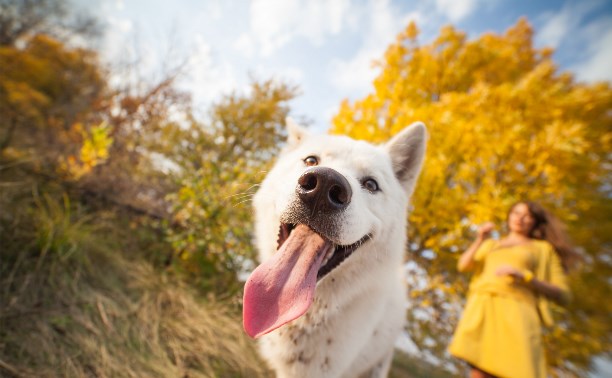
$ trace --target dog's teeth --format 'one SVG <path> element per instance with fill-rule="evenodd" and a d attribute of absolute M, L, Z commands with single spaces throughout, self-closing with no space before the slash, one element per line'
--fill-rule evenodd
<path fill-rule="evenodd" d="M 330 260 L 334 253 L 335 249 L 336 248 L 331 248 L 327 254 L 322 262 L 321 266 L 323 266 Z"/>

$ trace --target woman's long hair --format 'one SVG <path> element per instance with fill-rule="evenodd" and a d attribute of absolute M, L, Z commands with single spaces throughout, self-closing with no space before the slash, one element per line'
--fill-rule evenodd
<path fill-rule="evenodd" d="M 551 244 L 559 257 L 562 265 L 566 273 L 575 267 L 583 259 L 573 246 L 567 234 L 565 225 L 557 218 L 538 203 L 530 201 L 521 201 L 516 203 L 510 208 L 510 213 L 515 206 L 522 203 L 526 204 L 535 222 L 528 236 L 535 239 L 545 240 Z"/>

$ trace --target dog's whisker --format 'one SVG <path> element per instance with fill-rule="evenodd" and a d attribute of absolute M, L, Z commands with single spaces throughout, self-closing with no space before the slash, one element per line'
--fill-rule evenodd
<path fill-rule="evenodd" d="M 256 193 L 251 190 L 259 186 L 261 185 L 259 184 L 254 184 L 244 191 L 230 195 L 224 198 L 225 199 L 246 195 L 253 195 Z"/>
<path fill-rule="evenodd" d="M 253 201 L 249 198 L 250 199 L 246 199 L 238 202 L 234 204 L 233 203 L 233 207 L 237 207 L 245 203 L 251 202 Z"/>
<path fill-rule="evenodd" d="M 251 199 L 254 195 L 255 194 L 248 193 L 246 194 L 238 195 L 230 196 L 232 197 L 227 197 L 225 198 L 226 200 L 231 198 L 234 199 L 240 199 L 238 200 L 245 198 L 251 197 Z"/>
<path fill-rule="evenodd" d="M 241 192 L 243 193 L 238 193 L 226 196 L 224 199 L 228 199 L 236 197 L 240 197 L 244 196 L 253 195 L 252 193 L 247 193 Z"/>

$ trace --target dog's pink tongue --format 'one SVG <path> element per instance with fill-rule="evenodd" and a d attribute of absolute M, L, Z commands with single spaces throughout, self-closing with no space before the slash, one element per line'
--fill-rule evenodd
<path fill-rule="evenodd" d="M 291 233 L 280 249 L 270 258 L 256 268 L 245 284 L 243 302 L 243 323 L 245 331 L 252 337 L 258 337 L 271 331 L 303 315 L 312 304 L 317 277 L 317 273 L 324 257 L 333 244 L 305 225 L 298 225 Z"/>

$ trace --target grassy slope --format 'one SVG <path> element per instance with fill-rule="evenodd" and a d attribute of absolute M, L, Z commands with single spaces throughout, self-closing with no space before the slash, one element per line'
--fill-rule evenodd
<path fill-rule="evenodd" d="M 23 288 L 12 295 L 13 305 L 0 312 L 0 376 L 75 377 L 245 377 L 270 376 L 255 353 L 253 343 L 243 336 L 240 319 L 234 308 L 226 304 L 198 301 L 189 288 L 168 276 L 155 270 L 149 264 L 99 252 L 91 254 L 86 265 L 76 262 L 35 273 L 28 273 L 22 276 L 15 288 Z M 427 364 L 397 352 L 390 377 L 446 377 L 450 376 Z"/>
<path fill-rule="evenodd" d="M 52 377 L 202 377 L 263 376 L 267 374 L 255 352 L 253 342 L 243 335 L 238 305 L 200 297 L 175 274 L 154 268 L 149 261 L 154 260 L 148 248 L 169 249 L 166 244 L 153 241 L 154 230 L 133 224 L 133 217 L 122 216 L 116 211 L 95 211 L 70 202 L 60 189 L 30 181 L 29 176 L 3 170 L 0 182 L 5 183 L 0 190 L 0 372 L 0 376 Z"/>
<path fill-rule="evenodd" d="M 113 255 L 97 254 L 91 256 L 86 265 L 73 263 L 48 271 L 30 272 L 13 278 L 13 287 L 18 290 L 1 299 L 8 304 L 0 313 L 0 348 L 1 372 L 21 376 L 37 376 L 158 377 L 261 376 L 264 372 L 251 344 L 243 335 L 240 321 L 227 304 L 198 301 L 188 288 L 156 271 L 143 261 L 130 261 Z"/>
<path fill-rule="evenodd" d="M 91 253 L 86 264 L 73 261 L 61 266 L 55 265 L 52 269 L 26 273 L 19 278 L 12 278 L 16 291 L 1 300 L 13 304 L 0 310 L 0 376 L 77 377 L 243 377 L 271 376 L 256 355 L 253 343 L 244 337 L 239 316 L 235 308 L 226 304 L 198 300 L 190 289 L 171 277 L 153 269 L 148 263 L 120 258 L 121 254 Z M 426 364 L 398 352 L 390 377 L 447 377 Z"/>
<path fill-rule="evenodd" d="M 400 351 L 396 351 L 393 362 L 392 368 L 389 375 L 389 378 L 452 378 L 453 375 L 439 367 L 432 365 L 413 356 L 408 355 Z"/>
<path fill-rule="evenodd" d="M 254 344 L 242 331 L 239 305 L 200 297 L 176 275 L 153 267 L 150 249 L 159 248 L 147 233 L 152 231 L 138 226 L 130 226 L 130 222 L 113 212 L 93 212 L 71 204 L 54 190 L 46 190 L 47 196 L 17 188 L 0 192 L 0 243 L 2 247 L 0 263 L 0 377 L 257 377 L 272 376 L 256 354 Z M 397 354 L 390 377 L 447 377 L 428 365 L 407 356 Z"/>

